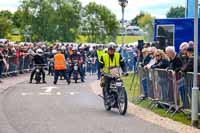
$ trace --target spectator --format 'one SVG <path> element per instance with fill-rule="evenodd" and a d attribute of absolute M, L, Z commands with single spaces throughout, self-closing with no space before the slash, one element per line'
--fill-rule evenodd
<path fill-rule="evenodd" d="M 148 54 L 148 48 L 144 48 L 142 51 L 142 59 L 143 57 L 142 62 L 142 66 L 144 66 L 148 64 L 151 59 L 150 55 L 149 57 Z"/>
<path fill-rule="evenodd" d="M 186 42 L 184 42 L 180 45 L 179 50 L 180 48 L 180 53 L 178 55 L 181 60 L 183 64 L 187 63 L 188 59 L 187 53 L 187 49 L 189 46 L 190 45 Z"/>
<path fill-rule="evenodd" d="M 194 48 L 190 46 L 187 48 L 187 53 L 188 59 L 187 63 L 183 65 L 183 67 L 181 69 L 182 72 L 193 72 L 194 65 L 193 67 L 194 63 L 194 57 L 193 56 Z M 198 58 L 198 72 L 200 72 L 200 64 L 199 66 L 200 62 L 200 58 Z"/>
<path fill-rule="evenodd" d="M 154 65 L 156 63 L 156 59 L 154 58 L 154 54 L 155 54 L 157 50 L 156 47 L 149 47 L 148 50 L 149 51 L 149 55 L 148 55 L 150 58 L 150 60 L 148 64 L 144 66 L 144 69 L 150 69 L 152 65 Z"/>
<path fill-rule="evenodd" d="M 193 41 L 189 41 L 188 45 L 189 43 L 189 46 L 194 47 L 194 42 Z"/>
<path fill-rule="evenodd" d="M 156 63 L 155 64 L 150 67 L 152 68 L 157 68 L 164 69 L 168 67 L 169 65 L 168 57 L 166 55 L 162 50 L 156 50 L 158 51 L 154 54 L 155 60 L 156 58 Z"/>
<path fill-rule="evenodd" d="M 4 57 L 3 52 L 3 48 L 4 48 L 2 44 L 0 44 L 0 83 L 2 83 L 2 79 L 1 81 L 2 77 L 2 73 L 4 68 L 5 65 L 7 70 L 8 68 L 8 66 Z"/>
<path fill-rule="evenodd" d="M 181 69 L 182 65 L 183 65 L 181 60 L 177 55 L 175 51 L 175 48 L 172 46 L 168 46 L 166 49 L 166 53 L 170 61 L 170 63 L 168 69 L 170 69 L 177 72 Z"/>

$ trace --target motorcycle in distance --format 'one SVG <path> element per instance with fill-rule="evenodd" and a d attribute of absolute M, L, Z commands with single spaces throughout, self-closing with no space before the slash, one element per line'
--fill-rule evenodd
<path fill-rule="evenodd" d="M 88 57 L 86 61 L 87 65 L 87 72 L 91 74 L 92 72 L 92 57 Z"/>
<path fill-rule="evenodd" d="M 36 64 L 34 65 L 35 67 L 35 78 L 36 84 L 39 84 L 42 78 L 41 79 L 42 74 L 41 70 L 45 68 L 43 67 L 46 65 L 42 65 Z"/>
<path fill-rule="evenodd" d="M 70 65 L 70 66 L 73 71 L 72 76 L 74 77 L 72 77 L 76 84 L 77 82 L 78 84 L 79 74 L 79 61 L 77 60 L 73 60 L 73 61 Z"/>
<path fill-rule="evenodd" d="M 117 108 L 118 109 L 120 114 L 123 115 L 125 115 L 127 111 L 127 105 L 128 101 L 127 95 L 123 82 L 121 78 L 121 76 L 119 72 L 119 69 L 113 69 L 112 71 L 111 69 L 111 74 L 102 74 L 101 85 L 101 86 L 103 90 L 103 96 L 100 96 L 103 98 L 104 102 L 104 106 L 107 111 L 109 111 L 113 108 Z M 107 94 L 105 91 L 105 84 L 103 83 L 104 81 L 104 76 L 109 76 L 111 78 L 110 85 L 109 93 Z M 107 95 L 109 96 L 106 96 Z"/>

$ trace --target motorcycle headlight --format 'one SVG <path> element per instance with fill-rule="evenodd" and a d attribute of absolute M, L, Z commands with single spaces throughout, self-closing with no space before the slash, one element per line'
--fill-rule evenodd
<path fill-rule="evenodd" d="M 37 68 L 36 72 L 40 72 L 39 68 L 38 70 Z"/>

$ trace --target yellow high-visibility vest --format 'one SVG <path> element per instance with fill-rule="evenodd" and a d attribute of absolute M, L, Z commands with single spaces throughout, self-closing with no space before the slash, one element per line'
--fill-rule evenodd
<path fill-rule="evenodd" d="M 116 67 L 120 67 L 120 54 L 116 52 L 115 54 L 114 52 L 114 56 L 112 61 L 107 53 L 103 55 L 103 59 L 104 65 L 103 72 L 107 74 L 111 73 L 110 72 L 110 68 Z"/>
<path fill-rule="evenodd" d="M 97 50 L 97 55 L 99 63 L 100 62 L 102 55 L 106 53 L 105 52 L 104 50 Z"/>

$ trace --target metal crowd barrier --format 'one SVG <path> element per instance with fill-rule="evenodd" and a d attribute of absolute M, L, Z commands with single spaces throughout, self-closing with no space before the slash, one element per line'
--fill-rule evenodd
<path fill-rule="evenodd" d="M 155 69 L 145 70 L 141 67 L 138 68 L 138 73 L 140 85 L 140 94 L 139 99 L 143 101 L 144 97 L 149 99 L 152 101 L 150 105 L 149 104 L 149 108 L 153 109 L 155 107 L 160 106 L 166 109 L 166 113 L 172 112 L 172 116 L 173 116 L 178 112 L 182 112 L 186 115 L 188 115 L 189 114 L 185 113 L 186 108 L 187 110 L 191 110 L 191 93 L 193 85 L 193 74 L 191 73 L 184 73 L 186 74 L 180 73 L 176 73 L 173 71 L 167 71 L 164 69 Z M 200 73 L 198 76 L 199 85 L 200 87 Z"/>
<path fill-rule="evenodd" d="M 4 69 L 2 75 L 5 76 L 15 76 L 20 73 L 28 72 L 33 68 L 32 63 L 32 57 L 28 55 L 19 57 L 15 56 L 8 56 L 6 57 L 6 61 L 9 67 L 8 66 L 8 70 Z"/>

